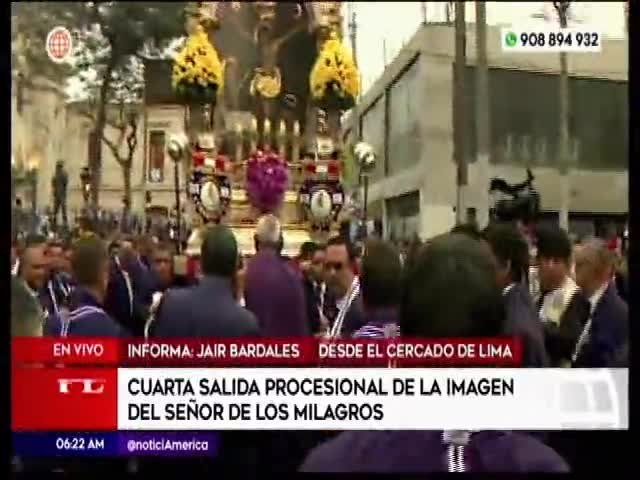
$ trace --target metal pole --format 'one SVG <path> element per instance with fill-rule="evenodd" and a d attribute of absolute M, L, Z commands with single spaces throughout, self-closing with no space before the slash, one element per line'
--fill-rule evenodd
<path fill-rule="evenodd" d="M 476 111 L 477 153 L 476 166 L 480 173 L 480 201 L 477 209 L 478 215 L 478 225 L 483 227 L 489 224 L 489 195 L 488 191 L 490 174 L 489 158 L 490 154 L 490 116 L 489 101 L 490 97 L 488 73 L 487 41 L 486 6 L 485 1 L 476 1 L 476 54 L 477 58 L 476 77 L 476 93 L 475 97 Z"/>
<path fill-rule="evenodd" d="M 454 159 L 457 166 L 457 187 L 456 220 L 457 224 L 464 224 L 466 212 L 465 209 L 464 190 L 468 182 L 468 167 L 466 161 L 464 148 L 465 134 L 464 130 L 465 110 L 465 102 L 464 93 L 465 89 L 466 45 L 465 1 L 457 1 L 455 11 L 455 58 L 454 81 L 453 116 L 454 140 Z"/>
<path fill-rule="evenodd" d="M 175 192 L 176 214 L 176 248 L 177 254 L 181 254 L 181 241 L 180 237 L 181 233 L 181 216 L 180 193 L 179 164 L 179 160 L 176 159 L 174 162 L 174 178 Z"/>
<path fill-rule="evenodd" d="M 352 53 L 354 62 L 357 66 L 358 62 L 357 61 L 357 31 L 356 12 L 351 13 L 351 20 L 349 24 Z"/>
<path fill-rule="evenodd" d="M 569 89 L 568 66 L 567 52 L 560 52 L 559 99 L 560 140 L 559 151 L 559 172 L 561 176 L 561 203 L 559 223 L 561 228 L 569 231 L 569 209 L 570 195 L 569 172 Z M 553 3 L 558 14 L 561 28 L 567 28 L 567 17 L 570 1 L 558 1 Z"/>
<path fill-rule="evenodd" d="M 369 181 L 369 177 L 367 173 L 365 173 L 363 177 L 363 182 L 364 182 L 363 186 L 364 190 L 363 201 L 363 218 L 365 226 L 366 229 L 366 227 L 368 219 L 368 193 Z"/>
<path fill-rule="evenodd" d="M 425 25 L 428 23 L 427 20 L 427 2 L 422 1 L 424 2 L 420 2 L 421 6 L 422 24 Z"/>

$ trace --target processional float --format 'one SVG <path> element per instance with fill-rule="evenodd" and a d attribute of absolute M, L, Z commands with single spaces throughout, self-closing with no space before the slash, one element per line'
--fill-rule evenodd
<path fill-rule="evenodd" d="M 280 3 L 276 2 L 191 2 L 186 8 L 188 39 L 173 63 L 172 87 L 185 106 L 185 131 L 168 142 L 171 155 L 183 163 L 191 217 L 202 225 L 224 223 L 233 229 L 243 255 L 254 253 L 253 233 L 256 221 L 261 214 L 272 213 L 279 217 L 283 226 L 285 254 L 295 255 L 303 241 L 323 241 L 338 230 L 338 218 L 345 201 L 341 177 L 345 157 L 340 136 L 340 116 L 353 105 L 359 93 L 360 77 L 351 53 L 342 42 L 341 2 Z M 197 255 L 200 245 L 200 229 L 194 229 L 186 254 Z"/>

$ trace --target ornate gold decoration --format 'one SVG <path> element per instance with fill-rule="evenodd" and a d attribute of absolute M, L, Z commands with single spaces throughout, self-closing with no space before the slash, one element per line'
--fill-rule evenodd
<path fill-rule="evenodd" d="M 327 28 L 332 30 L 338 34 L 341 30 L 342 21 L 341 8 L 342 2 L 310 2 L 306 4 L 311 5 L 311 9 L 313 18 L 313 23 L 315 28 Z"/>
<path fill-rule="evenodd" d="M 276 66 L 272 72 L 270 72 L 263 68 L 259 67 L 254 70 L 254 75 L 250 87 L 250 92 L 252 96 L 256 96 L 256 94 L 264 98 L 270 99 L 278 96 L 281 91 L 281 76 L 280 71 Z"/>

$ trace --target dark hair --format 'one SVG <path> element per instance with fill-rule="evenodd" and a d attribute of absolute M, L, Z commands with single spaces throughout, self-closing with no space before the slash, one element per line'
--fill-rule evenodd
<path fill-rule="evenodd" d="M 25 249 L 39 246 L 43 246 L 47 244 L 47 240 L 45 236 L 38 234 L 30 234 L 25 238 L 24 245 Z"/>
<path fill-rule="evenodd" d="M 400 313 L 401 331 L 407 336 L 430 337 L 488 337 L 502 335 L 504 331 L 505 312 L 500 288 L 497 283 L 495 268 L 483 244 L 461 234 L 447 234 L 432 239 L 418 254 L 408 266 L 404 282 Z"/>
<path fill-rule="evenodd" d="M 510 274 L 512 281 L 520 282 L 527 278 L 527 274 L 529 266 L 529 248 L 525 239 L 515 226 L 508 224 L 491 224 L 484 232 L 484 236 L 491 247 L 494 255 L 502 266 L 510 265 Z"/>
<path fill-rule="evenodd" d="M 153 245 L 152 252 L 152 254 L 156 254 L 154 253 L 158 251 L 161 252 L 167 252 L 171 255 L 173 255 L 175 248 L 173 244 L 166 242 L 160 242 L 158 243 Z"/>
<path fill-rule="evenodd" d="M 365 252 L 362 260 L 360 282 L 363 300 L 366 305 L 372 307 L 385 307 L 398 306 L 400 301 L 402 274 L 402 269 L 399 254 L 391 244 L 380 240 L 374 239 L 368 241 L 365 246 Z"/>
<path fill-rule="evenodd" d="M 558 227 L 539 227 L 535 232 L 537 252 L 539 257 L 549 259 L 560 260 L 568 265 L 570 261 L 572 253 L 572 245 L 568 234 L 562 229 Z"/>
<path fill-rule="evenodd" d="M 299 260 L 306 260 L 312 258 L 315 253 L 319 248 L 315 242 L 308 241 L 301 244 L 299 255 Z"/>
<path fill-rule="evenodd" d="M 74 278 L 79 285 L 91 287 L 98 285 L 100 281 L 104 265 L 109 261 L 109 255 L 106 247 L 103 241 L 96 237 L 87 237 L 77 241 L 73 248 L 71 263 Z"/>
<path fill-rule="evenodd" d="M 356 260 L 357 256 L 357 252 L 353 244 L 349 240 L 349 239 L 343 236 L 335 236 L 331 237 L 327 243 L 327 248 L 331 246 L 345 246 L 348 254 L 348 260 L 352 263 Z"/>
<path fill-rule="evenodd" d="M 208 228 L 204 233 L 201 249 L 201 258 L 202 270 L 205 275 L 215 275 L 225 277 L 232 277 L 237 268 L 237 264 L 238 252 L 236 239 L 232 231 L 226 225 L 216 225 Z"/>
<path fill-rule="evenodd" d="M 472 239 L 477 240 L 483 240 L 483 235 L 474 224 L 460 224 L 453 227 L 450 232 L 452 234 L 457 234 L 464 235 Z"/>

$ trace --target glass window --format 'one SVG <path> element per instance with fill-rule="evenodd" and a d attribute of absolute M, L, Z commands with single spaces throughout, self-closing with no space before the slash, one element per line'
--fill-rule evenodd
<path fill-rule="evenodd" d="M 491 140 L 491 160 L 496 163 L 525 164 L 556 166 L 558 161 L 559 113 L 558 89 L 559 79 L 558 75 L 494 68 L 489 69 Z M 579 78 L 570 78 L 569 125 L 571 139 L 570 152 L 576 154 L 577 168 L 618 170 L 628 168 L 628 83 L 610 80 Z M 475 67 L 468 67 L 465 81 L 466 101 L 466 140 L 468 161 L 474 161 L 476 148 L 475 115 Z"/>
<path fill-rule="evenodd" d="M 421 149 L 420 126 L 423 104 L 422 88 L 419 83 L 420 64 L 418 56 L 415 61 L 396 80 L 389 89 L 389 124 L 388 173 L 393 174 L 401 171 L 419 162 Z"/>
<path fill-rule="evenodd" d="M 165 144 L 166 140 L 165 132 L 160 130 L 155 130 L 150 132 L 149 137 L 149 181 L 153 183 L 159 183 L 164 181 Z"/>

